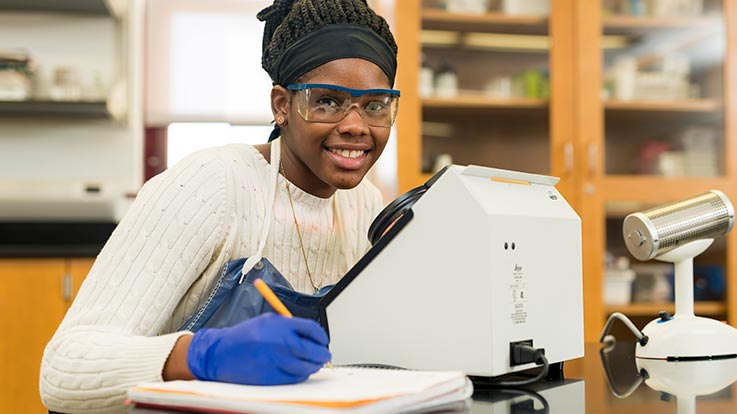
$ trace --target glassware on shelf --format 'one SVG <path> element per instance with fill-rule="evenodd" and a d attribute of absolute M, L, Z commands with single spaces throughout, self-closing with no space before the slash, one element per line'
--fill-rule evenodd
<path fill-rule="evenodd" d="M 605 272 L 604 291 L 604 303 L 610 305 L 625 305 L 631 303 L 631 285 L 635 278 L 635 271 L 631 269 L 629 257 L 621 256 L 616 258 L 611 258 L 608 262 Z"/>
<path fill-rule="evenodd" d="M 451 12 L 468 13 L 473 13 L 482 14 L 487 11 L 487 0 L 446 0 L 446 9 Z"/>
<path fill-rule="evenodd" d="M 453 164 L 453 159 L 451 154 L 446 153 L 442 153 L 437 155 L 434 160 L 432 172 L 437 173 L 445 167 Z"/>
<path fill-rule="evenodd" d="M 603 0 L 601 35 L 617 35 L 629 39 L 621 48 L 601 48 L 603 75 L 602 102 L 604 111 L 604 176 L 637 174 L 679 178 L 696 177 L 710 178 L 725 175 L 725 103 L 726 34 L 722 0 L 667 1 L 651 0 Z"/>
<path fill-rule="evenodd" d="M 485 95 L 492 98 L 506 99 L 512 97 L 512 79 L 508 76 L 498 76 L 491 79 L 485 86 L 484 91 Z"/>
<path fill-rule="evenodd" d="M 611 90 L 612 94 L 615 99 L 623 101 L 636 100 L 661 101 L 675 101 L 686 100 L 693 97 L 695 90 L 690 83 L 690 63 L 687 57 L 676 54 L 650 55 L 639 59 L 632 55 L 624 55 L 617 58 L 605 74 L 605 81 Z M 649 64 L 644 68 L 640 68 L 637 60 L 648 60 Z"/>
<path fill-rule="evenodd" d="M 50 99 L 57 101 L 77 101 L 81 100 L 82 94 L 82 90 L 77 69 L 73 67 L 61 66 L 55 68 L 54 73 L 53 80 L 50 91 Z"/>
<path fill-rule="evenodd" d="M 701 177 L 715 177 L 719 175 L 720 171 L 719 163 L 720 159 L 717 155 L 722 145 L 720 137 L 716 128 L 711 127 L 691 126 L 682 131 L 679 137 L 684 150 L 684 165 L 687 175 Z"/>
<path fill-rule="evenodd" d="M 522 88 L 522 96 L 526 98 L 539 99 L 547 99 L 549 95 L 548 76 L 539 70 L 528 69 L 521 72 L 519 76 Z"/>
<path fill-rule="evenodd" d="M 432 67 L 429 63 L 425 54 L 423 54 L 419 77 L 419 93 L 422 98 L 431 97 L 434 93 L 434 71 Z"/>
<path fill-rule="evenodd" d="M 501 11 L 506 14 L 513 15 L 549 15 L 549 0 L 502 0 Z"/>
<path fill-rule="evenodd" d="M 458 76 L 456 70 L 451 66 L 447 60 L 444 60 L 442 64 L 438 69 L 435 75 L 435 93 L 438 97 L 449 98 L 456 97 L 458 94 Z"/>
<path fill-rule="evenodd" d="M 113 86 L 107 99 L 106 105 L 108 112 L 113 119 L 120 121 L 125 120 L 127 113 L 127 81 L 124 79 L 118 79 Z"/>
<path fill-rule="evenodd" d="M 672 278 L 673 268 L 673 264 L 661 263 L 639 263 L 631 266 L 636 273 L 636 277 L 633 283 L 632 292 L 632 302 L 639 303 L 654 303 L 669 302 L 673 300 L 673 288 L 669 279 Z"/>
<path fill-rule="evenodd" d="M 604 9 L 607 13 L 623 15 L 629 15 L 635 17 L 656 17 L 660 18 L 681 17 L 694 17 L 703 14 L 703 0 L 605 0 L 604 5 Z"/>
<path fill-rule="evenodd" d="M 85 87 L 84 99 L 90 101 L 105 101 L 108 92 L 100 72 L 96 70 L 93 74 L 92 79 L 86 89 Z"/>
<path fill-rule="evenodd" d="M 30 55 L 24 50 L 7 49 L 9 50 L 0 50 L 0 101 L 22 101 L 27 99 L 31 96 L 35 70 L 33 62 Z"/>
<path fill-rule="evenodd" d="M 30 96 L 32 83 L 28 76 L 20 72 L 13 70 L 9 70 L 0 68 L 0 101 L 20 101 L 27 100 Z"/>

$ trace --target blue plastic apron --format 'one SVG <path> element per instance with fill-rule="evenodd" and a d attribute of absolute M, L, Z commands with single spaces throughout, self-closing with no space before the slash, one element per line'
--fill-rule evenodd
<path fill-rule="evenodd" d="M 271 142 L 271 161 L 274 184 L 270 194 L 271 206 L 267 212 L 257 253 L 249 258 L 242 258 L 228 262 L 224 267 L 213 289 L 205 302 L 180 329 L 195 332 L 202 328 L 219 328 L 233 325 L 266 312 L 274 312 L 273 308 L 264 299 L 252 283 L 258 278 L 262 279 L 274 292 L 294 316 L 312 319 L 318 321 L 319 317 L 318 306 L 320 300 L 334 285 L 323 286 L 315 294 L 306 294 L 295 291 L 287 279 L 262 255 L 271 222 L 278 183 L 278 168 L 280 156 L 279 139 Z"/>

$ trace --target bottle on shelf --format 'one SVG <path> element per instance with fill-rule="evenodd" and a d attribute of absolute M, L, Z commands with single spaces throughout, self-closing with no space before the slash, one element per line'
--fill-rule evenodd
<path fill-rule="evenodd" d="M 85 89 L 85 99 L 89 101 L 101 101 L 105 100 L 108 92 L 103 80 L 102 75 L 99 70 L 93 72 L 92 78 L 90 83 Z"/>
<path fill-rule="evenodd" d="M 449 98 L 456 97 L 458 94 L 458 76 L 456 71 L 447 60 L 443 60 L 435 75 L 435 92 L 438 97 Z"/>
<path fill-rule="evenodd" d="M 419 92 L 421 97 L 431 97 L 434 93 L 434 71 L 432 67 L 429 63 L 425 54 L 422 54 L 422 59 L 419 77 Z"/>
<path fill-rule="evenodd" d="M 50 91 L 50 96 L 53 101 L 77 101 L 81 100 L 82 92 L 79 76 L 77 69 L 72 67 L 61 66 L 55 68 L 54 73 L 53 82 Z"/>
<path fill-rule="evenodd" d="M 631 269 L 629 259 L 624 256 L 614 258 L 611 253 L 607 252 L 607 264 L 605 272 L 604 293 L 604 303 L 611 305 L 625 305 L 631 303 L 631 285 L 635 278 L 635 271 Z"/>
<path fill-rule="evenodd" d="M 513 15 L 549 15 L 550 9 L 549 0 L 501 0 L 501 11 L 506 14 Z"/>
<path fill-rule="evenodd" d="M 507 76 L 498 76 L 493 78 L 485 84 L 484 91 L 485 95 L 491 98 L 507 99 L 512 96 L 512 81 L 511 77 Z"/>
<path fill-rule="evenodd" d="M 453 159 L 451 154 L 446 153 L 442 153 L 435 156 L 433 166 L 432 173 L 437 173 L 445 167 L 453 164 Z"/>
<path fill-rule="evenodd" d="M 27 99 L 31 96 L 32 92 L 33 83 L 35 79 L 35 72 L 33 60 L 28 52 L 24 50 L 9 49 L 7 50 L 0 50 L 0 101 L 22 101 Z"/>
<path fill-rule="evenodd" d="M 487 11 L 487 0 L 447 0 L 446 5 L 446 9 L 451 12 L 468 13 L 473 13 L 482 14 Z"/>

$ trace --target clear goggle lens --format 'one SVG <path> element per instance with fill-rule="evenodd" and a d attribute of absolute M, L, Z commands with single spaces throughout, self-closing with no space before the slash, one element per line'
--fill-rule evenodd
<path fill-rule="evenodd" d="M 370 126 L 383 127 L 391 127 L 397 116 L 400 91 L 390 89 L 379 89 L 357 90 L 334 85 L 320 84 L 291 84 L 286 87 L 295 93 L 297 110 L 303 119 L 310 122 L 329 123 L 337 123 L 344 119 L 352 108 L 356 108 L 364 121 Z"/>

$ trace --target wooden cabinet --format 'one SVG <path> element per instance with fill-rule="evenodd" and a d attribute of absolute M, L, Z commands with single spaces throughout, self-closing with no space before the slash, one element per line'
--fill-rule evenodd
<path fill-rule="evenodd" d="M 3 327 L 3 338 L 0 343 L 0 412 L 6 413 L 23 412 L 45 412 L 40 400 L 38 387 L 40 364 L 44 348 L 63 318 L 77 291 L 92 264 L 93 259 L 81 258 L 53 258 L 35 259 L 26 258 L 22 259 L 0 259 L 0 323 Z"/>
<path fill-rule="evenodd" d="M 663 1 L 575 0 L 550 0 L 548 14 L 510 14 L 496 8 L 482 14 L 451 12 L 443 9 L 444 1 L 403 0 L 394 2 L 394 28 L 400 51 L 397 85 L 402 91 L 401 113 L 397 122 L 399 192 L 404 192 L 429 179 L 434 157 L 448 153 L 456 164 L 477 164 L 556 176 L 562 179 L 557 186 L 583 219 L 585 334 L 587 340 L 597 340 L 607 316 L 616 310 L 640 319 L 639 326 L 673 304 L 647 301 L 628 305 L 605 305 L 603 296 L 606 255 L 629 256 L 621 237 L 621 221 L 626 214 L 714 189 L 722 190 L 737 203 L 737 38 L 737 5 L 732 1 L 713 0 L 693 1 L 694 9 L 680 11 Z M 696 313 L 737 323 L 737 232 L 733 232 L 695 261 L 722 273 L 727 288 L 722 298 L 696 302 Z M 458 92 L 452 96 L 423 93 L 419 85 L 423 63 L 436 68 L 445 63 L 452 65 L 458 76 Z M 651 4 L 650 11 L 627 9 L 634 4 Z"/>
<path fill-rule="evenodd" d="M 723 190 L 733 202 L 737 202 L 737 127 L 735 114 L 737 79 L 737 5 L 733 1 L 703 0 L 700 9 L 676 14 L 654 10 L 641 15 L 614 1 L 576 1 L 576 15 L 583 16 L 576 28 L 577 72 L 588 74 L 579 78 L 575 101 L 579 102 L 575 121 L 578 145 L 584 156 L 578 163 L 576 173 L 580 179 L 577 209 L 584 222 L 584 268 L 587 339 L 595 339 L 606 316 L 615 311 L 626 313 L 641 327 L 661 309 L 673 310 L 673 304 L 645 302 L 628 305 L 606 305 L 600 298 L 604 287 L 604 265 L 607 252 L 615 256 L 629 256 L 622 239 L 622 219 L 626 214 L 716 189 Z M 727 286 L 718 299 L 696 301 L 696 314 L 725 320 L 737 326 L 737 233 L 733 232 L 695 259 L 695 266 L 713 269 Z M 617 47 L 604 48 L 607 36 L 619 42 Z M 635 264 L 651 265 L 656 262 Z"/>
<path fill-rule="evenodd" d="M 402 92 L 401 115 L 397 124 L 399 191 L 417 186 L 430 177 L 439 159 L 451 160 L 457 164 L 474 164 L 544 174 L 561 176 L 560 191 L 568 198 L 575 198 L 575 183 L 573 158 L 574 142 L 572 107 L 572 86 L 574 78 L 572 56 L 572 1 L 564 0 L 549 15 L 510 16 L 498 11 L 481 14 L 449 12 L 427 1 L 412 0 L 395 2 L 397 15 L 409 17 L 396 24 L 395 32 L 399 44 L 400 62 L 397 83 Z M 419 87 L 421 66 L 430 67 L 437 81 L 450 66 L 457 76 L 457 90 L 451 91 L 439 84 L 429 89 Z"/>

